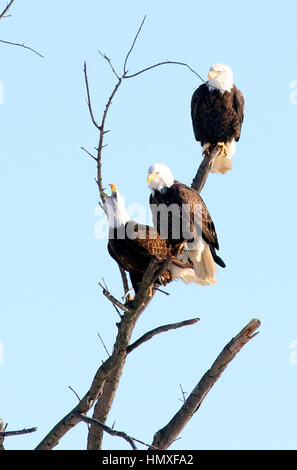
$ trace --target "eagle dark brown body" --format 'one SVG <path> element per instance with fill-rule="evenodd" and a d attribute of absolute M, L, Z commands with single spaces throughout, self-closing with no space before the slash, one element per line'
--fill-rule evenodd
<path fill-rule="evenodd" d="M 191 102 L 191 114 L 194 133 L 196 140 L 201 142 L 202 145 L 209 143 L 215 145 L 219 142 L 229 143 L 233 140 L 238 141 L 240 137 L 242 124 L 244 116 L 244 99 L 242 94 L 234 84 L 231 90 L 222 92 L 218 89 L 212 88 L 210 89 L 207 83 L 203 83 L 194 93 Z"/>
<path fill-rule="evenodd" d="M 111 230 L 108 245 L 108 251 L 112 258 L 125 270 L 129 272 L 132 285 L 136 293 L 140 283 L 148 266 L 153 259 L 157 258 L 160 262 L 166 259 L 168 252 L 166 240 L 161 238 L 154 228 L 149 226 L 135 223 L 131 220 L 125 227 L 125 237 L 122 238 L 124 232 L 122 226 L 120 230 L 114 229 Z M 171 279 L 170 271 L 166 270 L 162 275 L 162 280 L 156 284 L 166 285 Z M 133 240 L 126 234 L 130 232 L 130 227 L 133 227 L 134 234 L 138 236 Z M 126 227 L 130 224 L 128 231 Z"/>
<path fill-rule="evenodd" d="M 168 218 L 166 222 L 168 227 L 167 238 L 167 244 L 173 248 L 185 240 L 182 230 L 183 216 L 189 217 L 189 221 L 190 231 L 194 234 L 199 229 L 201 233 L 203 240 L 209 245 L 214 261 L 222 267 L 225 267 L 225 263 L 217 256 L 215 250 L 219 249 L 219 245 L 215 227 L 208 210 L 204 202 L 198 193 L 193 189 L 175 180 L 172 186 L 161 191 L 156 190 L 150 196 L 150 204 L 153 217 L 154 225 L 159 233 L 163 236 L 162 229 L 160 225 L 160 220 L 158 207 L 162 204 L 168 207 L 175 204 L 180 210 L 178 211 L 168 212 Z M 172 224 L 178 224 L 180 237 L 176 238 L 173 235 L 175 231 Z M 182 212 L 183 204 L 188 208 L 188 212 Z M 188 221 L 184 221 L 184 226 L 188 225 Z M 197 222 L 201 225 L 197 228 Z M 191 240 L 191 235 L 187 240 Z"/>

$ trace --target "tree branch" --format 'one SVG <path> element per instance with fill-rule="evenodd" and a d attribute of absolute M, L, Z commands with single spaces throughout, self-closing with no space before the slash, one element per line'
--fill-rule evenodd
<path fill-rule="evenodd" d="M 0 437 L 6 438 L 7 437 L 13 436 L 26 434 L 34 432 L 37 430 L 37 427 L 31 427 L 33 428 L 21 429 L 23 430 L 7 431 L 1 431 L 0 433 Z"/>
<path fill-rule="evenodd" d="M 123 369 L 122 365 L 113 370 L 106 380 L 102 393 L 100 397 L 97 401 L 94 408 L 93 417 L 101 422 L 105 423 L 113 403 L 114 398 L 117 390 L 122 373 Z M 91 426 L 88 437 L 87 449 L 100 450 L 102 446 L 103 436 L 104 434 L 102 429 L 100 429 L 96 426 Z"/>
<path fill-rule="evenodd" d="M 35 450 L 49 450 L 53 448 L 58 444 L 60 439 L 81 420 L 80 415 L 85 415 L 93 406 L 103 392 L 106 381 L 116 370 L 119 377 L 124 366 L 127 355 L 127 350 L 136 322 L 141 314 L 153 297 L 148 294 L 148 287 L 154 282 L 156 274 L 151 263 L 147 269 L 141 284 L 141 293 L 136 296 L 134 301 L 130 303 L 118 324 L 118 331 L 113 350 L 111 356 L 104 361 L 98 369 L 89 390 L 76 406 L 63 418 L 61 419 L 37 446 Z M 97 439 L 91 443 L 89 448 L 97 448 Z M 135 303 L 137 297 L 139 300 Z"/>
<path fill-rule="evenodd" d="M 259 327 L 261 323 L 258 319 L 252 319 L 224 348 L 208 371 L 204 375 L 193 390 L 181 408 L 165 427 L 161 429 L 155 434 L 152 445 L 156 448 L 164 450 L 168 448 L 177 437 L 199 407 L 207 394 L 231 361 L 242 348 L 248 342 L 259 333 L 254 331 Z"/>
<path fill-rule="evenodd" d="M 111 428 L 105 424 L 100 422 L 99 420 L 82 415 L 80 415 L 81 420 L 87 423 L 95 426 L 100 428 L 102 430 L 113 436 L 120 437 L 127 441 L 131 446 L 133 450 L 137 450 L 137 448 L 134 442 L 136 439 L 131 437 L 124 432 L 122 431 L 118 431 Z"/>
<path fill-rule="evenodd" d="M 133 74 L 129 75 L 125 75 L 123 78 L 127 79 L 136 77 L 137 76 L 145 72 L 160 66 L 164 65 L 168 65 L 172 64 L 175 65 L 179 65 L 183 66 L 187 68 L 197 76 L 198 76 L 201 81 L 204 82 L 204 79 L 192 68 L 187 64 L 183 62 L 178 61 L 174 61 L 166 60 L 147 67 Z"/>
<path fill-rule="evenodd" d="M 129 436 L 128 434 L 122 431 L 118 431 L 110 427 L 96 419 L 81 415 L 82 422 L 83 421 L 84 421 L 89 424 L 93 424 L 97 427 L 101 428 L 101 430 L 102 430 L 113 436 L 120 437 L 126 440 L 131 446 L 133 450 L 137 450 L 135 443 L 136 442 L 148 447 L 152 447 L 150 445 L 134 437 Z"/>
<path fill-rule="evenodd" d="M 201 192 L 204 186 L 207 179 L 212 166 L 213 162 L 219 155 L 221 151 L 217 146 L 212 146 L 207 152 L 206 150 L 204 157 L 202 161 L 192 182 L 192 183 L 191 187 L 197 191 L 199 193 Z"/>
<path fill-rule="evenodd" d="M 195 319 L 191 319 L 176 323 L 164 325 L 156 328 L 146 333 L 133 343 L 132 344 L 128 346 L 127 351 L 129 353 L 131 352 L 139 346 L 149 340 L 156 335 L 165 332 L 175 329 L 177 329 L 185 326 L 192 325 L 198 322 L 200 318 L 193 318 Z"/>
<path fill-rule="evenodd" d="M 105 422 L 110 411 L 118 386 L 122 372 L 122 368 L 120 367 L 115 369 L 107 379 L 105 383 L 103 391 L 95 406 L 93 416 L 102 423 Z M 196 322 L 200 319 L 196 318 L 191 320 L 187 320 L 182 322 L 169 325 L 165 325 L 148 332 L 131 345 L 127 346 L 127 352 L 128 354 L 136 348 L 156 335 L 163 332 L 173 329 L 197 323 Z M 91 427 L 88 437 L 88 449 L 101 449 L 103 437 L 103 430 L 98 430 L 97 426 Z"/>
<path fill-rule="evenodd" d="M 125 312 L 128 312 L 129 310 L 126 306 L 116 299 L 108 290 L 108 289 L 99 282 L 98 284 L 102 289 L 103 294 L 112 304 L 120 309 Z"/>
<path fill-rule="evenodd" d="M 99 141 L 97 149 L 97 184 L 99 189 L 101 200 L 104 206 L 105 199 L 105 195 L 103 186 L 102 181 L 102 153 L 104 136 L 107 131 L 105 131 L 105 123 L 108 111 L 111 105 L 113 99 L 119 87 L 122 82 L 122 78 L 120 77 L 113 90 L 109 98 L 105 107 L 100 126 L 94 116 L 90 95 L 88 79 L 87 67 L 86 60 L 84 63 L 84 71 L 85 81 L 87 92 L 87 101 L 90 115 L 92 121 L 95 126 L 99 131 Z M 109 59 L 105 56 L 104 56 L 107 61 L 111 63 Z"/>
<path fill-rule="evenodd" d="M 105 54 L 104 54 L 99 50 L 98 49 L 99 54 L 107 61 L 112 71 L 118 80 L 122 79 L 121 78 L 117 72 L 116 71 L 109 57 Z"/>
<path fill-rule="evenodd" d="M 94 116 L 90 94 L 88 78 L 87 69 L 87 65 L 85 61 L 84 63 L 84 70 L 85 82 L 87 94 L 87 102 L 91 119 L 95 127 L 101 132 L 101 127 L 97 122 Z M 85 150 L 84 147 L 83 150 Z"/>

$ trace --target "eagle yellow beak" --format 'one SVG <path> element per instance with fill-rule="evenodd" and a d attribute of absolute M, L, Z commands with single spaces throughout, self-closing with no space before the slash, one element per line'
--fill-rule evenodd
<path fill-rule="evenodd" d="M 215 71 L 211 70 L 208 74 L 208 79 L 215 78 L 217 74 Z"/>
<path fill-rule="evenodd" d="M 150 173 L 149 175 L 148 173 L 147 182 L 149 183 L 154 179 L 155 179 L 157 175 L 154 173 Z"/>
<path fill-rule="evenodd" d="M 117 192 L 117 187 L 115 185 L 111 184 L 109 184 L 110 188 L 111 188 L 112 192 Z"/>

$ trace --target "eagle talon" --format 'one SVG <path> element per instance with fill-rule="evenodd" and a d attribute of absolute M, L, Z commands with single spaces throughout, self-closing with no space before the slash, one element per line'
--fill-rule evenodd
<path fill-rule="evenodd" d="M 210 154 L 211 150 L 212 147 L 210 143 L 208 143 L 203 146 L 202 154 L 206 157 Z"/>
<path fill-rule="evenodd" d="M 222 154 L 223 151 L 223 156 L 227 157 L 225 156 L 227 156 L 227 151 L 226 146 L 224 142 L 218 142 L 216 146 L 216 147 L 221 149 L 220 152 L 219 156 L 220 155 Z"/>

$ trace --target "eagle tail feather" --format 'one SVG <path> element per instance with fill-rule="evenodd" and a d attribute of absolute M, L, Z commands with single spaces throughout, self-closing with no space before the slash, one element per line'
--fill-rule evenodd
<path fill-rule="evenodd" d="M 225 145 L 226 153 L 221 154 L 216 157 L 212 165 L 211 170 L 212 173 L 219 173 L 224 174 L 228 171 L 232 169 L 232 158 L 235 152 L 235 141 L 233 140 L 230 142 L 225 143 Z"/>
<path fill-rule="evenodd" d="M 210 247 L 210 249 L 214 262 L 220 266 L 220 267 L 225 268 L 226 266 L 225 262 L 218 256 L 214 248 L 212 247 Z"/>
<path fill-rule="evenodd" d="M 172 276 L 172 280 L 178 279 L 182 280 L 185 284 L 190 284 L 188 283 L 194 282 L 198 284 L 201 284 L 200 280 L 197 278 L 195 272 L 193 268 L 182 268 L 176 265 L 172 265 L 170 268 L 171 276 Z"/>
<path fill-rule="evenodd" d="M 188 253 L 188 257 L 192 263 L 198 283 L 202 285 L 211 285 L 216 283 L 214 278 L 216 271 L 216 269 L 213 257 L 209 247 L 206 243 L 205 243 L 203 251 L 199 250 L 190 250 Z"/>

